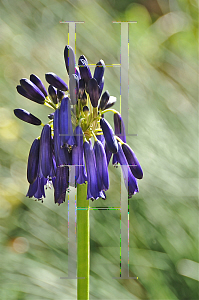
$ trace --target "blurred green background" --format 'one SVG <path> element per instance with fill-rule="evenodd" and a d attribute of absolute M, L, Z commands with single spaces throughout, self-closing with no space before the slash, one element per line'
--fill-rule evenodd
<path fill-rule="evenodd" d="M 111 278 L 119 275 L 119 211 L 91 211 L 91 254 L 90 299 L 172 299 L 189 300 L 198 299 L 198 207 L 197 196 L 198 192 L 197 169 L 197 49 L 198 9 L 196 0 L 138 0 L 134 1 L 102 0 L 66 1 L 38 0 L 0 0 L 0 7 L 0 157 L 1 161 L 0 172 L 0 300 L 76 299 L 76 280 L 61 280 L 60 276 L 67 276 L 68 219 L 67 202 L 59 207 L 53 203 L 53 190 L 48 190 L 43 204 L 25 197 L 28 187 L 26 179 L 26 164 L 31 143 L 40 133 L 41 129 L 22 122 L 14 117 L 13 108 L 24 108 L 42 119 L 43 123 L 47 122 L 50 109 L 37 104 L 24 98 L 17 93 L 15 88 L 21 78 L 28 78 L 31 73 L 38 75 L 45 83 L 44 76 L 45 72 L 54 72 L 68 82 L 63 56 L 63 50 L 67 42 L 68 25 L 58 23 L 62 21 L 86 21 L 76 26 L 77 38 L 76 56 L 84 54 L 90 63 L 95 64 L 101 57 L 107 64 L 120 63 L 120 24 L 112 24 L 112 21 L 139 21 L 129 26 L 129 43 L 130 47 L 129 66 L 129 133 L 137 133 L 138 136 L 128 137 L 127 141 L 135 152 L 143 168 L 144 177 L 139 183 L 140 192 L 130 200 L 130 241 L 129 260 L 130 276 L 138 276 L 139 280 L 116 280 Z M 91 206 L 119 206 L 120 199 L 119 189 L 120 171 L 110 166 L 111 187 L 107 194 L 107 201 L 97 200 Z M 105 68 L 105 89 L 119 99 L 120 89 L 120 75 L 119 68 Z M 113 124 L 111 113 L 107 119 Z M 115 109 L 120 109 L 118 100 Z"/>

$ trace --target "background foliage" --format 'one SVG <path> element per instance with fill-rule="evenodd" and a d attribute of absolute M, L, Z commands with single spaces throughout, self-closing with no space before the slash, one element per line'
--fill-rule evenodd
<path fill-rule="evenodd" d="M 45 72 L 54 72 L 67 81 L 62 51 L 67 43 L 67 25 L 58 23 L 63 20 L 84 21 L 86 23 L 77 25 L 77 57 L 83 53 L 93 65 L 102 58 L 106 64 L 119 63 L 120 51 L 120 25 L 111 23 L 115 20 L 139 21 L 129 27 L 130 56 L 129 85 L 129 133 L 137 133 L 138 137 L 128 137 L 127 141 L 134 150 L 144 170 L 144 179 L 138 183 L 140 192 L 130 200 L 130 276 L 138 276 L 140 280 L 113 280 L 112 276 L 119 276 L 119 211 L 91 211 L 91 260 L 90 299 L 173 299 L 187 300 L 198 299 L 198 258 L 197 153 L 197 49 L 197 19 L 198 9 L 196 0 L 142 0 L 132 1 L 102 0 L 66 1 L 0 0 L 0 80 L 1 84 L 0 117 L 0 157 L 1 161 L 0 178 L 0 252 L 1 278 L 0 299 L 18 300 L 59 299 L 76 299 L 76 280 L 60 280 L 60 276 L 67 276 L 67 203 L 57 207 L 53 202 L 53 192 L 49 190 L 43 204 L 25 197 L 28 187 L 26 179 L 26 166 L 29 149 L 33 139 L 40 135 L 41 129 L 19 121 L 14 117 L 13 109 L 18 107 L 26 109 L 42 119 L 43 123 L 47 122 L 47 115 L 50 109 L 29 101 L 17 94 L 15 87 L 21 78 L 28 78 L 31 73 L 38 75 L 43 81 Z M 119 206 L 119 191 L 120 171 L 110 166 L 111 184 L 106 201 L 99 200 L 90 204 L 97 206 Z M 120 87 L 120 76 L 118 68 L 105 68 L 105 88 L 119 99 Z M 107 117 L 112 123 L 112 116 Z M 115 108 L 119 109 L 119 101 Z"/>

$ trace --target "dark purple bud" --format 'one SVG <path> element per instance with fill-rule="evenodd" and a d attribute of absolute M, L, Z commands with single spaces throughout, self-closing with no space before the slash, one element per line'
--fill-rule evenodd
<path fill-rule="evenodd" d="M 91 102 L 91 103 L 94 108 L 98 106 L 99 94 L 99 89 L 98 84 L 95 78 L 91 78 L 88 83 L 88 89 Z"/>
<path fill-rule="evenodd" d="M 64 51 L 64 56 L 66 68 L 68 75 L 70 76 L 71 74 L 75 74 L 75 55 L 72 47 L 68 45 L 66 45 Z"/>
<path fill-rule="evenodd" d="M 62 100 L 60 108 L 60 128 L 61 142 L 62 142 L 61 146 L 64 147 L 68 145 L 73 146 L 75 143 L 72 126 L 71 117 L 70 99 L 66 96 L 62 99 Z"/>
<path fill-rule="evenodd" d="M 16 88 L 18 93 L 23 96 L 26 97 L 26 98 L 38 103 L 43 104 L 44 104 L 43 100 L 42 103 L 37 101 L 37 99 L 36 99 L 30 95 L 23 89 L 21 85 L 18 85 Z"/>
<path fill-rule="evenodd" d="M 54 151 L 56 164 L 57 166 L 64 165 L 70 165 L 71 163 L 69 154 L 67 148 L 62 148 L 61 145 L 60 126 L 60 109 L 57 109 L 54 114 L 53 126 L 54 130 L 54 136 L 53 141 L 54 139 Z"/>
<path fill-rule="evenodd" d="M 45 178 L 50 175 L 50 173 L 52 166 L 52 153 L 51 134 L 51 128 L 49 124 L 46 124 L 43 128 L 41 135 L 40 142 L 40 154 L 39 158 L 40 162 L 40 168 L 42 173 Z"/>
<path fill-rule="evenodd" d="M 93 77 L 97 80 L 98 84 L 99 86 L 101 82 L 104 75 L 105 68 L 105 64 L 103 60 L 101 59 L 96 65 L 94 73 L 94 76 Z"/>
<path fill-rule="evenodd" d="M 82 79 L 84 79 L 85 83 L 89 83 L 88 82 L 92 77 L 90 69 L 88 65 L 88 62 L 85 56 L 83 55 L 82 54 L 79 58 L 78 63 L 80 74 Z"/>
<path fill-rule="evenodd" d="M 49 113 L 48 118 L 51 120 L 55 119 L 54 118 L 54 112 L 50 114 Z"/>
<path fill-rule="evenodd" d="M 131 148 L 130 149 L 129 145 L 124 143 L 123 145 L 122 143 L 122 149 L 124 153 L 130 168 L 132 173 L 136 178 L 141 179 L 143 178 L 143 172 L 138 160 L 135 154 Z"/>
<path fill-rule="evenodd" d="M 110 95 L 108 103 L 106 104 L 105 109 L 107 109 L 113 106 L 117 100 L 117 98 L 112 96 L 111 96 Z"/>
<path fill-rule="evenodd" d="M 60 103 L 65 95 L 65 93 L 63 91 L 59 90 L 57 90 L 57 96 Z"/>
<path fill-rule="evenodd" d="M 32 145 L 30 149 L 28 160 L 27 171 L 27 179 L 30 184 L 31 184 L 36 180 L 37 176 L 38 169 L 39 163 L 39 157 L 40 141 L 39 139 L 35 139 L 32 144 Z"/>
<path fill-rule="evenodd" d="M 27 111 L 23 109 L 15 109 L 14 112 L 15 116 L 25 122 L 35 125 L 41 125 L 41 120 L 36 117 Z"/>
<path fill-rule="evenodd" d="M 67 91 L 68 89 L 68 87 L 66 83 L 59 77 L 54 73 L 50 72 L 48 73 L 46 73 L 45 76 L 47 82 L 52 85 L 58 89 L 63 91 Z"/>
<path fill-rule="evenodd" d="M 56 104 L 58 103 L 57 98 L 57 90 L 54 86 L 50 85 L 49 84 L 48 91 L 49 95 L 55 105 Z"/>
<path fill-rule="evenodd" d="M 102 95 L 99 106 L 99 109 L 104 110 L 109 100 L 110 96 L 109 92 L 107 91 L 109 90 L 105 91 Z"/>
<path fill-rule="evenodd" d="M 104 85 L 104 77 L 103 77 L 99 85 L 99 96 L 101 96 Z"/>
<path fill-rule="evenodd" d="M 56 172 L 56 177 L 54 185 L 54 197 L 55 203 L 58 203 L 58 205 L 66 201 L 65 200 L 66 191 L 69 186 L 69 168 L 68 166 L 64 166 L 62 167 L 57 167 Z"/>
<path fill-rule="evenodd" d="M 96 164 L 94 152 L 91 145 L 88 141 L 85 141 L 83 145 L 85 161 L 86 163 L 87 176 L 88 184 L 88 198 L 92 198 L 96 199 L 99 197 L 98 182 L 97 177 Z"/>
<path fill-rule="evenodd" d="M 46 89 L 41 80 L 39 77 L 33 74 L 30 75 L 30 80 L 39 88 L 44 95 L 46 98 L 48 94 L 47 93 Z"/>
<path fill-rule="evenodd" d="M 126 139 L 125 126 L 122 118 L 120 114 L 118 113 L 114 113 L 114 119 L 115 135 L 116 135 L 125 143 L 126 143 Z"/>
<path fill-rule="evenodd" d="M 70 77 L 69 82 L 70 98 L 73 105 L 75 105 L 76 104 L 78 99 L 79 85 L 79 79 L 77 75 L 73 74 Z"/>
<path fill-rule="evenodd" d="M 130 198 L 139 191 L 136 178 L 133 175 L 128 165 L 127 159 L 126 158 L 122 149 L 122 147 L 120 143 L 118 143 L 118 151 L 116 155 L 117 157 L 117 159 L 121 166 L 123 174 L 124 181 L 126 188 L 128 191 L 129 198 Z"/>
<path fill-rule="evenodd" d="M 102 143 L 98 140 L 96 141 L 95 141 L 93 149 L 94 149 L 95 156 L 96 162 L 97 173 L 98 185 L 98 189 L 101 190 L 107 190 L 109 187 L 109 181 L 108 168 L 105 151 Z"/>
<path fill-rule="evenodd" d="M 20 83 L 22 87 L 27 93 L 27 94 L 31 95 L 32 99 L 30 99 L 41 104 L 44 104 L 45 100 L 45 96 L 41 91 L 34 83 L 27 79 L 24 78 L 20 80 Z M 34 99 L 36 100 L 33 100 Z"/>
<path fill-rule="evenodd" d="M 106 142 L 109 149 L 112 153 L 117 153 L 118 149 L 118 144 L 116 138 L 115 138 L 113 130 L 109 123 L 103 118 L 101 118 L 100 121 L 100 125 L 102 129 L 105 139 Z"/>

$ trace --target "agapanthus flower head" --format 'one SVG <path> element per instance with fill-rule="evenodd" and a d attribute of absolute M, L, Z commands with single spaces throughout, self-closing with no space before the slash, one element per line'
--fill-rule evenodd
<path fill-rule="evenodd" d="M 30 124 L 42 126 L 41 135 L 33 141 L 29 154 L 27 172 L 27 177 L 29 184 L 29 188 L 27 194 L 28 197 L 34 197 L 39 200 L 45 199 L 45 186 L 53 185 L 55 202 L 59 205 L 64 202 L 69 186 L 81 185 L 87 183 L 87 199 L 94 200 L 100 198 L 104 200 L 106 199 L 105 191 L 109 190 L 109 180 L 108 167 L 111 157 L 113 157 L 113 163 L 120 164 L 122 169 L 126 188 L 127 188 L 129 197 L 138 192 L 137 179 L 143 178 L 143 173 L 140 165 L 132 149 L 126 143 L 126 137 L 124 123 L 120 114 L 116 110 L 110 109 L 116 101 L 116 97 L 111 96 L 107 90 L 102 95 L 105 77 L 105 62 L 101 59 L 98 61 L 92 76 L 87 59 L 83 54 L 78 58 L 78 68 L 75 62 L 75 55 L 73 50 L 68 44 L 64 50 L 64 56 L 66 68 L 69 78 L 69 91 L 67 84 L 53 72 L 49 72 L 45 74 L 46 80 L 49 85 L 47 90 L 39 77 L 33 74 L 30 75 L 30 79 L 21 79 L 17 89 L 18 93 L 27 98 L 33 101 L 47 106 L 53 109 L 53 112 L 48 115 L 49 122 L 45 125 L 35 116 L 21 108 L 14 110 L 14 114 L 20 119 Z M 105 116 L 108 112 L 113 114 L 114 127 L 115 133 Z"/>

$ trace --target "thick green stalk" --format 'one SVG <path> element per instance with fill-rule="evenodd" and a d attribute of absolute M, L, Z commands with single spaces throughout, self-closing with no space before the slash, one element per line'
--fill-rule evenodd
<path fill-rule="evenodd" d="M 87 184 L 77 184 L 77 277 L 85 277 L 85 279 L 77 279 L 77 300 L 89 300 L 89 284 L 90 262 L 90 241 L 89 218 L 89 200 L 87 200 Z"/>

